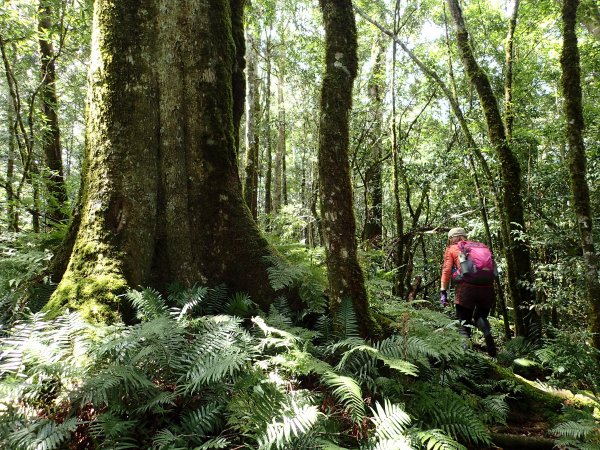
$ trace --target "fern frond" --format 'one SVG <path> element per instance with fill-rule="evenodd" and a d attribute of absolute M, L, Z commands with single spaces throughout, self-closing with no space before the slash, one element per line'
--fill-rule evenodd
<path fill-rule="evenodd" d="M 82 403 L 109 404 L 111 399 L 116 399 L 125 393 L 132 393 L 138 391 L 153 392 L 156 388 L 153 383 L 147 378 L 145 374 L 136 368 L 131 366 L 114 364 L 109 366 L 105 369 L 101 371 L 93 378 L 89 379 L 82 389 Z"/>
<path fill-rule="evenodd" d="M 333 389 L 332 393 L 349 412 L 353 421 L 359 422 L 365 417 L 365 409 L 360 386 L 353 378 L 346 376 L 339 375 L 333 372 L 328 372 L 322 375 L 322 379 L 325 385 Z"/>
<path fill-rule="evenodd" d="M 140 414 L 145 414 L 150 412 L 159 413 L 163 412 L 166 407 L 175 405 L 175 402 L 177 398 L 177 394 L 170 392 L 159 392 L 153 396 L 141 406 L 135 409 L 135 413 Z"/>
<path fill-rule="evenodd" d="M 578 421 L 570 421 L 561 423 L 550 430 L 550 432 L 562 437 L 578 440 L 584 440 L 588 435 L 598 431 L 598 425 L 592 420 L 582 420 Z"/>
<path fill-rule="evenodd" d="M 191 366 L 188 370 L 185 375 L 180 378 L 179 383 L 181 383 L 180 390 L 186 393 L 194 393 L 199 391 L 202 387 L 212 383 L 220 383 L 225 382 L 227 377 L 232 377 L 248 364 L 251 356 L 240 348 L 233 347 L 214 354 L 210 354 L 199 357 Z"/>
<path fill-rule="evenodd" d="M 10 445 L 14 445 L 14 448 L 33 449 L 56 450 L 64 447 L 64 443 L 69 439 L 79 424 L 79 422 L 75 417 L 67 420 L 60 424 L 48 419 L 43 419 L 30 423 L 26 426 L 12 433 L 8 438 Z"/>
<path fill-rule="evenodd" d="M 417 437 L 426 450 L 467 450 L 467 448 L 450 437 L 442 430 L 436 429 L 424 431 L 418 433 Z"/>
<path fill-rule="evenodd" d="M 503 394 L 499 395 L 490 395 L 481 400 L 480 404 L 486 415 L 490 418 L 492 422 L 496 422 L 505 425 L 506 423 L 509 411 L 509 407 L 506 401 L 507 394 Z"/>
<path fill-rule="evenodd" d="M 199 450 L 222 449 L 231 448 L 231 442 L 226 439 L 221 437 L 217 437 L 209 440 L 205 442 L 196 449 Z"/>
<path fill-rule="evenodd" d="M 154 436 L 152 442 L 151 450 L 185 450 L 187 446 L 184 447 L 177 443 L 182 441 L 181 436 L 174 434 L 170 429 L 164 429 L 157 432 Z"/>
<path fill-rule="evenodd" d="M 351 298 L 343 298 L 336 312 L 334 320 L 334 328 L 338 337 L 342 339 L 347 338 L 359 337 L 358 322 Z"/>
<path fill-rule="evenodd" d="M 409 440 L 401 437 L 402 438 L 388 439 L 382 439 L 376 442 L 376 443 L 373 447 L 369 447 L 373 450 L 412 450 L 415 448 L 411 444 Z"/>
<path fill-rule="evenodd" d="M 219 285 L 219 286 L 209 289 L 205 299 L 203 300 L 202 305 L 202 312 L 205 314 L 222 314 L 224 311 L 224 307 L 227 303 L 227 299 L 228 291 L 227 287 L 223 284 Z"/>
<path fill-rule="evenodd" d="M 224 410 L 224 406 L 214 402 L 203 406 L 187 414 L 182 420 L 182 427 L 185 432 L 192 435 L 200 437 L 206 436 L 222 425 L 222 414 Z"/>
<path fill-rule="evenodd" d="M 260 449 L 269 449 L 274 446 L 277 448 L 283 448 L 295 438 L 307 433 L 318 421 L 322 413 L 320 413 L 317 406 L 310 405 L 299 406 L 295 405 L 292 409 L 270 423 L 269 423 L 263 436 L 259 437 L 258 441 Z"/>
<path fill-rule="evenodd" d="M 373 416 L 370 420 L 375 424 L 375 435 L 380 439 L 405 439 L 404 433 L 407 427 L 410 423 L 410 418 L 408 415 L 399 405 L 393 404 L 387 399 L 385 398 L 383 406 L 378 402 L 375 403 L 375 408 L 371 409 Z"/>
<path fill-rule="evenodd" d="M 424 420 L 427 425 L 440 429 L 457 440 L 466 441 L 478 445 L 483 444 L 490 445 L 491 441 L 486 428 L 481 421 L 478 413 L 466 402 L 464 398 L 450 390 L 441 386 L 437 386 L 424 382 L 420 389 L 416 389 L 414 401 L 410 403 L 414 411 L 414 415 Z"/>
<path fill-rule="evenodd" d="M 202 313 L 202 309 L 201 307 L 208 294 L 208 288 L 201 286 L 193 286 L 191 289 L 179 290 L 172 289 L 168 298 L 170 302 L 180 306 L 172 309 L 172 315 L 175 316 L 177 321 L 179 321 L 197 309 Z"/>
<path fill-rule="evenodd" d="M 137 318 L 143 321 L 154 319 L 168 314 L 168 309 L 165 301 L 162 296 L 157 290 L 150 288 L 145 288 L 140 291 L 134 290 L 128 291 L 125 296 L 137 310 Z"/>
<path fill-rule="evenodd" d="M 243 318 L 248 317 L 257 309 L 257 306 L 250 298 L 247 293 L 240 293 L 238 292 L 233 295 L 226 304 L 223 310 L 224 313 L 229 315 Z"/>

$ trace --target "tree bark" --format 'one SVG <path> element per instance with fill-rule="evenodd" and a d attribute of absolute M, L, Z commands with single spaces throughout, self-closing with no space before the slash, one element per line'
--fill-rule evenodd
<path fill-rule="evenodd" d="M 58 107 L 58 100 L 56 90 L 55 54 L 52 43 L 48 34 L 52 25 L 52 12 L 50 3 L 46 0 L 40 0 L 38 11 L 39 19 L 38 25 L 41 66 L 41 81 L 40 92 L 42 104 L 42 112 L 44 124 L 42 136 L 42 145 L 49 174 L 47 176 L 46 183 L 49 195 L 46 217 L 53 223 L 66 223 L 68 219 L 68 214 L 65 207 L 68 199 L 63 170 L 61 141 L 60 140 L 60 130 L 57 111 Z"/>
<path fill-rule="evenodd" d="M 233 114 L 233 121 L 235 146 L 236 156 L 239 152 L 240 130 L 241 119 L 244 113 L 246 88 L 246 79 L 244 74 L 244 70 L 246 66 L 245 55 L 246 51 L 245 46 L 244 21 L 244 10 L 245 0 L 229 0 L 231 11 L 231 31 L 235 46 L 235 55 L 232 73 Z"/>
<path fill-rule="evenodd" d="M 258 67 L 258 54 L 255 39 L 252 33 L 248 31 L 247 36 L 247 72 L 248 76 L 247 87 L 246 141 L 246 147 L 247 151 L 245 168 L 244 191 L 244 197 L 254 219 L 257 220 L 258 214 L 258 188 L 260 128 L 259 126 L 260 114 L 260 101 Z"/>
<path fill-rule="evenodd" d="M 502 190 L 502 199 L 505 215 L 503 227 L 504 239 L 507 244 L 507 267 L 509 286 L 515 314 L 516 335 L 527 336 L 537 340 L 541 331 L 539 317 L 531 307 L 534 305 L 534 293 L 529 289 L 532 279 L 530 253 L 527 244 L 513 237 L 524 230 L 524 214 L 521 187 L 521 171 L 520 164 L 510 148 L 496 99 L 488 78 L 475 59 L 469 42 L 469 38 L 458 0 L 448 0 L 449 9 L 454 20 L 458 47 L 468 78 L 477 91 L 483 110 L 487 126 L 488 136 L 500 162 L 500 175 Z"/>
<path fill-rule="evenodd" d="M 265 134 L 265 146 L 266 153 L 265 162 L 266 166 L 265 171 L 265 213 L 267 216 L 271 213 L 273 208 L 272 193 L 272 148 L 271 125 L 270 104 L 271 106 L 271 77 L 272 73 L 271 58 L 271 40 L 270 35 L 267 37 L 266 48 L 266 71 L 265 94 L 265 108 L 264 112 L 265 120 L 264 130 Z"/>
<path fill-rule="evenodd" d="M 82 311 L 85 317 L 96 320 L 114 320 L 127 308 L 120 295 L 128 286 L 150 285 L 161 289 L 166 283 L 178 280 L 189 286 L 195 283 L 214 285 L 224 283 L 233 291 L 245 291 L 265 309 L 275 296 L 268 282 L 266 257 L 273 253 L 259 233 L 242 196 L 236 160 L 233 82 L 237 55 L 231 30 L 242 24 L 234 18 L 228 0 L 197 1 L 135 0 L 116 4 L 109 0 L 96 0 L 94 7 L 94 25 L 87 125 L 86 165 L 83 179 L 81 222 L 66 271 L 46 309 L 57 312 L 65 306 Z"/>
<path fill-rule="evenodd" d="M 280 76 L 278 77 L 277 88 L 277 106 L 278 110 L 277 125 L 277 141 L 274 165 L 273 196 L 273 212 L 277 213 L 280 211 L 283 201 L 283 178 L 284 170 L 283 172 L 286 148 L 285 106 L 284 105 L 283 82 L 283 76 L 280 69 Z"/>
<path fill-rule="evenodd" d="M 567 131 L 569 171 L 573 198 L 573 206 L 577 221 L 583 252 L 588 303 L 590 308 L 589 320 L 595 348 L 600 350 L 600 281 L 598 275 L 600 267 L 593 240 L 593 224 L 589 188 L 586 178 L 586 155 L 583 135 L 584 129 L 579 51 L 575 26 L 579 0 L 563 0 L 562 12 L 563 26 L 563 47 L 561 57 L 562 75 L 561 80 L 565 102 L 564 107 Z"/>
<path fill-rule="evenodd" d="M 513 11 L 509 23 L 509 27 L 505 43 L 505 64 L 504 95 L 505 93 L 504 106 L 505 109 L 504 114 L 507 139 L 509 143 L 512 141 L 512 137 L 514 121 L 513 98 L 513 72 L 514 50 L 514 35 L 516 28 L 520 2 L 520 0 L 513 0 Z"/>
<path fill-rule="evenodd" d="M 382 181 L 382 157 L 383 153 L 382 146 L 383 100 L 385 69 L 385 54 L 381 40 L 377 38 L 372 47 L 372 55 L 374 63 L 368 86 L 368 95 L 371 100 L 374 124 L 372 132 L 370 164 L 365 176 L 365 188 L 367 192 L 366 218 L 363 234 L 363 240 L 375 248 L 380 248 L 383 234 L 382 225 L 383 196 Z"/>
<path fill-rule="evenodd" d="M 329 280 L 330 307 L 335 323 L 338 310 L 342 301 L 351 301 L 358 320 L 361 335 L 366 336 L 372 334 L 374 325 L 369 308 L 362 270 L 357 260 L 356 226 L 352 202 L 352 190 L 348 157 L 349 137 L 349 115 L 352 105 L 352 85 L 357 72 L 357 52 L 356 29 L 351 0 L 320 0 L 324 23 L 326 39 L 326 70 L 322 85 L 321 100 L 319 144 L 319 173 L 321 192 L 322 223 Z"/>
<path fill-rule="evenodd" d="M 15 175 L 14 171 L 16 150 L 15 145 L 15 129 L 14 131 L 15 115 L 12 98 L 11 100 L 9 91 L 9 100 L 7 106 L 7 127 L 8 141 L 6 169 L 6 178 L 5 182 L 6 200 L 7 229 L 11 232 L 19 232 L 19 218 L 18 211 L 15 205 L 18 200 L 15 196 L 14 187 Z"/>

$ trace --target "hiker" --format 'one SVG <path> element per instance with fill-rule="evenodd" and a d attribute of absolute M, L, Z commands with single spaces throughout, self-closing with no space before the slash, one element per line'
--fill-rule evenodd
<path fill-rule="evenodd" d="M 471 332 L 470 325 L 475 324 L 484 334 L 487 352 L 491 357 L 495 357 L 497 353 L 489 322 L 487 318 L 494 303 L 494 290 L 493 281 L 497 275 L 490 250 L 482 243 L 467 240 L 467 235 L 464 228 L 452 228 L 448 234 L 449 244 L 445 252 L 441 277 L 441 291 L 440 302 L 443 307 L 448 306 L 448 297 L 447 292 L 451 278 L 455 283 L 455 297 L 456 317 L 460 324 L 460 333 L 465 339 L 465 343 L 469 340 Z"/>

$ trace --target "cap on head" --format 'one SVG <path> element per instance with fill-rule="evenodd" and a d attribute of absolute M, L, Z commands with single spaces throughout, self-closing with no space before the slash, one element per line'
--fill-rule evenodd
<path fill-rule="evenodd" d="M 467 234 L 464 228 L 452 228 L 448 233 L 448 239 L 450 239 L 454 237 L 461 236 L 467 237 Z"/>

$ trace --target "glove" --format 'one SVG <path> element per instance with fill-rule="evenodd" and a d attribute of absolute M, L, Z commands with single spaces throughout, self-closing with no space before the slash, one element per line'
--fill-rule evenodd
<path fill-rule="evenodd" d="M 448 306 L 448 302 L 447 291 L 445 290 L 441 290 L 440 295 L 440 304 L 442 307 L 446 307 Z"/>

